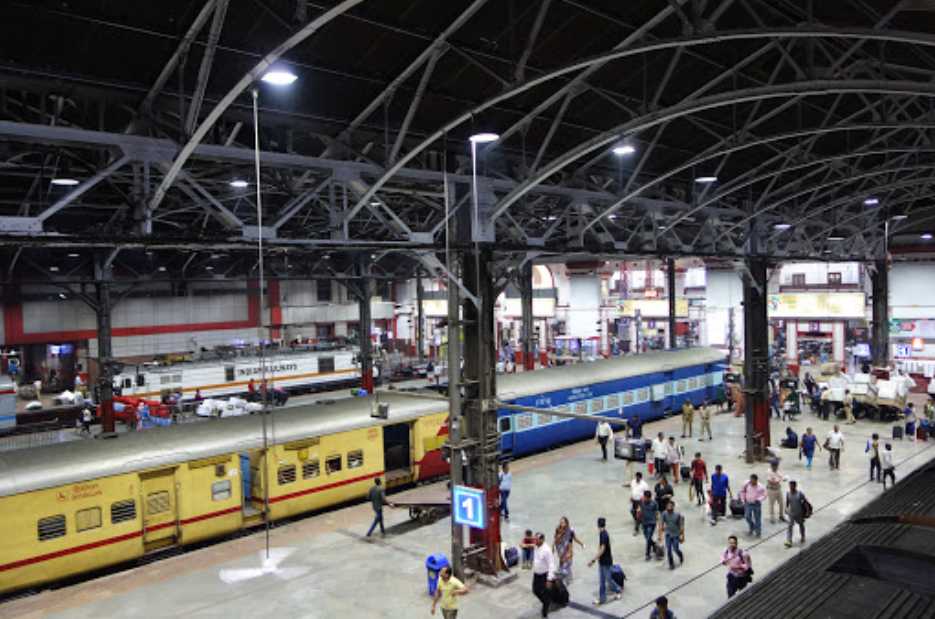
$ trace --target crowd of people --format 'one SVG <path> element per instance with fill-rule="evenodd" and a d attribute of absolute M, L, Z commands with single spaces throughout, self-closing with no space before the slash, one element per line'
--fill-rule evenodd
<path fill-rule="evenodd" d="M 699 509 L 712 527 L 730 516 L 745 522 L 750 541 L 763 537 L 764 502 L 768 507 L 769 524 L 785 524 L 785 548 L 793 548 L 797 529 L 799 545 L 806 543 L 806 521 L 813 515 L 813 506 L 796 479 L 792 479 L 775 451 L 762 474 L 752 472 L 735 491 L 725 466 L 717 462 L 711 470 L 700 450 L 689 459 L 681 442 L 694 438 L 694 418 L 700 417 L 699 441 L 713 440 L 710 421 L 713 407 L 706 403 L 695 408 L 687 399 L 681 408 L 681 436 L 659 434 L 647 442 L 646 471 L 636 469 L 624 486 L 629 492 L 629 511 L 633 524 L 633 537 L 638 537 L 645 561 L 664 560 L 670 570 L 676 570 L 686 561 L 686 510 Z M 520 569 L 532 572 L 532 592 L 537 597 L 543 617 L 569 602 L 568 587 L 575 575 L 574 562 L 576 549 L 583 552 L 588 538 L 594 539 L 595 550 L 587 562 L 588 568 L 597 565 L 595 606 L 621 599 L 625 575 L 621 566 L 614 563 L 613 541 L 607 527 L 608 516 L 597 517 L 593 534 L 580 536 L 566 515 L 561 517 L 550 535 L 527 528 L 518 549 L 521 556 Z M 829 472 L 839 471 L 842 453 L 854 440 L 846 438 L 838 423 L 820 440 L 811 426 L 800 435 L 789 425 L 780 446 L 798 451 L 801 472 L 811 471 L 816 453 L 826 452 Z M 741 545 L 738 535 L 730 534 L 718 560 L 726 569 L 726 592 L 729 599 L 753 581 L 752 553 Z M 881 440 L 879 434 L 873 432 L 865 446 L 871 481 L 894 484 L 896 478 L 892 444 Z M 614 447 L 614 431 L 609 421 L 598 422 L 594 437 L 600 449 L 600 460 L 608 462 L 608 450 Z M 514 485 L 508 462 L 500 472 L 501 515 L 509 520 L 509 497 Z M 448 573 L 441 575 L 446 587 L 435 598 L 457 605 L 453 595 L 463 595 L 468 589 Z M 642 440 L 642 425 L 637 416 L 623 422 L 625 437 Z M 667 598 L 661 596 L 651 610 L 651 617 L 675 618 Z M 374 527 L 383 523 L 378 506 L 385 500 L 381 495 L 372 497 L 375 512 Z M 687 484 L 687 502 L 676 501 L 676 485 Z"/>

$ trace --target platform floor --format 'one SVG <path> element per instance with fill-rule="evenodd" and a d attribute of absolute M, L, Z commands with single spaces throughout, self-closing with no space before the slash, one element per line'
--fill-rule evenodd
<path fill-rule="evenodd" d="M 389 618 L 429 616 L 430 600 L 426 593 L 424 559 L 429 553 L 449 552 L 449 519 L 426 526 L 411 523 L 405 510 L 387 510 L 387 537 L 368 540 L 364 538 L 372 513 L 368 504 L 363 503 L 277 527 L 271 532 L 272 560 L 264 561 L 264 536 L 261 532 L 94 580 L 14 600 L 0 606 L 0 617 L 55 617 L 77 619 L 107 617 L 229 617 L 254 616 Z M 505 542 L 516 544 L 526 528 L 551 532 L 562 515 L 567 516 L 587 547 L 576 551 L 574 579 L 570 586 L 572 605 L 552 614 L 557 617 L 648 617 L 653 599 L 664 593 L 680 619 L 703 618 L 726 601 L 725 570 L 717 561 L 729 534 L 737 534 L 752 554 L 755 570 L 761 577 L 799 551 L 784 548 L 785 524 L 771 524 L 765 508 L 762 540 L 748 537 L 743 520 L 726 520 L 713 527 L 704 520 L 701 510 L 687 501 L 687 484 L 675 486 L 687 523 L 684 565 L 670 571 L 665 562 L 643 562 L 643 536 L 633 537 L 627 490 L 622 487 L 631 473 L 622 461 L 601 463 L 597 446 L 588 441 L 515 462 L 510 522 L 502 528 Z M 847 439 L 840 472 L 829 471 L 825 457 L 818 457 L 809 472 L 790 450 L 781 468 L 800 485 L 816 509 L 807 524 L 809 540 L 815 540 L 884 490 L 878 483 L 869 483 L 864 444 L 873 431 L 890 436 L 890 424 L 863 422 L 842 427 Z M 520 570 L 518 579 L 495 590 L 478 585 L 463 600 L 459 617 L 539 617 L 537 602 L 530 592 L 531 573 Z M 751 472 L 766 473 L 766 465 L 747 466 L 740 457 L 743 439 L 743 420 L 724 413 L 714 419 L 715 441 L 683 440 L 687 454 L 701 451 L 712 470 L 715 463 L 724 465 L 736 491 Z M 615 559 L 629 575 L 623 599 L 597 608 L 591 605 L 597 589 L 597 570 L 586 565 L 596 549 L 596 517 L 603 515 L 608 519 Z M 899 478 L 935 457 L 935 442 L 896 441 L 894 445 Z M 679 437 L 681 419 L 675 418 L 646 425 L 647 436 L 660 431 Z M 794 426 L 800 433 L 810 424 L 822 439 L 832 424 L 806 414 Z M 773 432 L 780 435 L 787 424 L 773 421 Z"/>

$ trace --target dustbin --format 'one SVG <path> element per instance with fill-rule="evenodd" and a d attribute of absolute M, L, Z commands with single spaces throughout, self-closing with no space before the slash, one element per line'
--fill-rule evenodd
<path fill-rule="evenodd" d="M 449 566 L 449 562 L 444 554 L 433 554 L 428 556 L 425 563 L 427 571 L 428 595 L 433 596 L 436 592 L 440 570 L 445 567 Z"/>

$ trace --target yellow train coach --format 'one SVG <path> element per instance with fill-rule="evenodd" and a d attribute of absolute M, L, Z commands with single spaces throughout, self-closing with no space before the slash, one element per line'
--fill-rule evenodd
<path fill-rule="evenodd" d="M 447 404 L 383 394 L 380 401 L 391 403 L 389 420 L 370 418 L 370 398 L 353 398 L 337 402 L 280 409 L 268 420 L 268 449 L 264 449 L 262 422 L 259 416 L 240 417 L 123 435 L 113 439 L 80 441 L 0 454 L 0 520 L 4 528 L 0 542 L 0 593 L 26 588 L 131 560 L 167 546 L 186 545 L 263 523 L 268 498 L 269 518 L 273 520 L 327 507 L 364 496 L 375 478 L 383 478 L 389 487 L 448 474 L 440 449 L 447 436 Z"/>

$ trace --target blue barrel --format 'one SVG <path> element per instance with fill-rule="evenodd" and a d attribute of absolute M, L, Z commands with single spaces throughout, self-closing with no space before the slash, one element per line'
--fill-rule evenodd
<path fill-rule="evenodd" d="M 427 571 L 428 593 L 431 597 L 435 594 L 437 587 L 440 569 L 450 566 L 445 554 L 433 554 L 428 556 L 425 563 Z"/>

